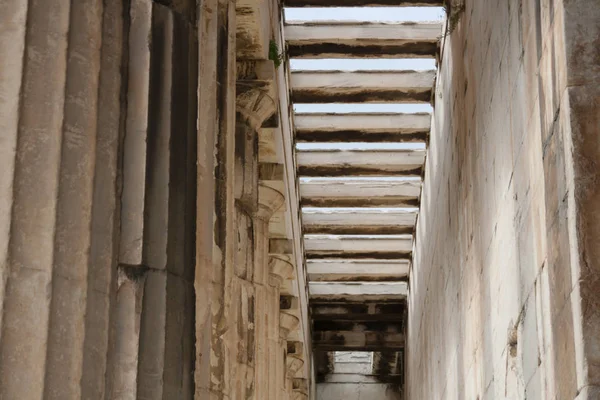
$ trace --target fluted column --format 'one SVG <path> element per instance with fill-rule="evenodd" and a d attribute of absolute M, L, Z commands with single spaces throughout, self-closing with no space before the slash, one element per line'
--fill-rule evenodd
<path fill-rule="evenodd" d="M 4 61 L 0 73 L 0 127 L 2 139 L 0 146 L 0 299 L 0 399 L 78 399 L 103 390 L 103 385 L 108 313 L 113 276 L 113 244 L 116 178 L 120 113 L 121 19 L 122 11 L 118 2 L 90 0 L 76 2 L 54 1 L 9 1 L 3 3 L 0 15 L 0 57 Z"/>
<path fill-rule="evenodd" d="M 193 386 L 190 376 L 193 366 L 191 352 L 193 348 L 193 237 L 191 230 L 194 213 L 195 180 L 188 178 L 188 172 L 195 167 L 196 154 L 190 150 L 195 144 L 195 101 L 191 100 L 195 81 L 195 34 L 188 20 L 170 8 L 148 0 L 133 0 L 129 9 L 130 25 L 128 40 L 130 70 L 127 88 L 127 114 L 123 147 L 123 163 L 122 216 L 119 252 L 119 278 L 116 301 L 117 317 L 113 319 L 112 348 L 109 352 L 108 397 L 112 399 L 131 398 L 157 399 L 170 398 L 192 398 Z"/>
<path fill-rule="evenodd" d="M 255 234 L 256 242 L 254 284 L 256 295 L 255 319 L 256 333 L 255 362 L 255 390 L 254 399 L 271 398 L 269 394 L 270 380 L 277 370 L 279 360 L 272 356 L 273 351 L 270 335 L 278 326 L 278 320 L 274 318 L 279 302 L 279 286 L 282 280 L 291 277 L 290 270 L 286 267 L 294 268 L 290 264 L 269 256 L 268 252 L 269 234 L 268 228 L 270 219 L 275 212 L 281 208 L 285 200 L 283 195 L 278 191 L 270 187 L 260 184 L 258 188 L 258 207 L 255 223 Z"/>
<path fill-rule="evenodd" d="M 138 386 L 156 388 L 148 398 L 191 398 L 191 355 L 193 343 L 192 234 L 186 215 L 192 220 L 195 180 L 185 173 L 195 166 L 194 142 L 186 140 L 195 135 L 194 79 L 189 78 L 196 63 L 193 27 L 186 18 L 150 0 L 13 1 L 3 2 L 0 18 L 0 58 L 7 61 L 0 71 L 0 252 L 0 399 L 134 399 L 140 395 Z M 186 315 L 174 317 L 172 309 Z M 145 375 L 148 365 L 157 366 Z M 168 365 L 176 357 L 176 366 Z"/>

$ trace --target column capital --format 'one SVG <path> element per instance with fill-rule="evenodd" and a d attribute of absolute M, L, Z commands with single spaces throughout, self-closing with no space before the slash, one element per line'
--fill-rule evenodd
<path fill-rule="evenodd" d="M 286 357 L 286 365 L 288 376 L 293 377 L 295 376 L 298 371 L 302 368 L 304 364 L 304 360 L 301 355 L 297 354 L 288 354 Z"/>
<path fill-rule="evenodd" d="M 258 60 L 250 60 L 237 62 L 236 105 L 236 109 L 238 116 L 254 130 L 258 131 L 261 127 L 264 121 L 271 117 L 277 111 L 277 105 L 274 84 L 275 69 L 272 61 Z"/>
<path fill-rule="evenodd" d="M 292 279 L 294 271 L 294 266 L 291 262 L 280 256 L 272 255 L 269 258 L 269 269 L 270 275 L 275 281 L 278 286 L 280 287 L 284 280 Z"/>
<path fill-rule="evenodd" d="M 300 321 L 298 317 L 287 310 L 280 310 L 279 317 L 280 315 L 280 338 L 284 340 L 288 337 L 291 332 L 298 327 Z"/>
<path fill-rule="evenodd" d="M 271 187 L 261 184 L 259 184 L 258 189 L 258 209 L 256 215 L 259 218 L 268 221 L 275 212 L 279 210 L 282 206 L 285 200 L 285 198 L 282 193 Z"/>
<path fill-rule="evenodd" d="M 289 377 L 295 377 L 297 372 L 301 369 L 304 364 L 304 343 L 297 341 L 287 341 L 287 352 L 285 362 L 287 368 L 287 372 Z"/>

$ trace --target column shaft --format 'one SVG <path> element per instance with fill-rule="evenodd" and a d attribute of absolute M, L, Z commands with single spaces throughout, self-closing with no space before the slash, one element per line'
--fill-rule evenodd
<path fill-rule="evenodd" d="M 195 398 L 209 398 L 212 372 L 211 361 L 214 341 L 213 332 L 212 302 L 214 262 L 214 225 L 215 205 L 214 196 L 215 190 L 214 161 L 215 141 L 217 129 L 217 34 L 218 30 L 217 9 L 218 0 L 203 0 L 199 8 L 198 19 L 198 53 L 200 62 L 198 66 L 198 105 L 197 146 L 198 160 L 197 164 L 196 237 L 196 270 L 195 275 L 196 309 L 196 339 Z"/>
<path fill-rule="evenodd" d="M 16 141 L 12 195 L 12 209 L 9 218 L 3 220 L 3 224 L 10 226 L 7 261 L 4 274 L 5 286 L 0 347 L 0 398 L 41 399 L 43 395 L 54 260 L 59 184 L 67 60 L 67 51 L 70 7 L 63 1 L 32 1 L 16 9 L 9 6 L 9 16 L 17 17 L 12 24 L 16 48 L 11 49 L 3 42 L 2 49 L 17 51 L 11 55 L 3 54 L 3 59 L 17 59 L 23 57 L 23 69 L 19 77 L 14 67 L 6 70 L 15 74 L 11 78 L 22 82 Z M 19 39 L 22 28 L 14 26 L 20 22 L 25 24 L 25 53 L 20 53 Z M 27 7 L 27 19 L 23 18 L 23 7 Z M 8 132 L 9 141 L 15 134 L 15 130 Z M 12 113 L 16 112 L 15 105 L 9 105 Z M 3 118 L 15 120 L 4 114 Z"/>
<path fill-rule="evenodd" d="M 125 90 L 122 84 L 124 27 L 123 22 L 123 6 L 120 0 L 104 1 L 98 101 L 98 123 L 96 137 L 95 170 L 92 205 L 91 236 L 89 263 L 87 280 L 88 284 L 85 318 L 85 331 L 81 385 L 81 399 L 104 398 L 111 308 L 114 304 L 116 289 L 115 268 L 118 249 L 119 209 L 118 193 L 119 157 L 124 122 L 121 97 Z"/>
<path fill-rule="evenodd" d="M 98 0 L 85 0 L 72 3 L 70 14 L 69 39 L 67 59 L 64 113 L 56 212 L 54 262 L 52 273 L 52 295 L 49 322 L 44 399 L 79 399 L 81 395 L 80 383 L 83 359 L 87 292 L 87 279 L 91 233 L 90 229 L 91 221 L 96 148 L 97 104 L 102 28 L 102 2 Z"/>

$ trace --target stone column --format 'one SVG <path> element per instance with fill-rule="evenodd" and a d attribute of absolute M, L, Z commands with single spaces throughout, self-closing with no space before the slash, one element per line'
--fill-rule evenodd
<path fill-rule="evenodd" d="M 195 308 L 196 342 L 195 353 L 196 357 L 195 374 L 195 398 L 213 398 L 210 391 L 220 382 L 213 378 L 213 366 L 211 362 L 216 341 L 215 334 L 215 322 L 212 307 L 214 265 L 218 262 L 216 259 L 214 230 L 215 218 L 215 159 L 214 155 L 218 130 L 217 119 L 217 70 L 218 0 L 203 0 L 199 3 L 197 20 L 198 32 L 198 57 L 200 61 L 198 65 L 198 89 L 197 150 L 198 154 L 197 169 L 196 230 L 196 264 L 194 285 L 196 297 Z"/>
<path fill-rule="evenodd" d="M 255 255 L 254 284 L 256 300 L 255 315 L 255 335 L 256 339 L 255 350 L 255 383 L 254 400 L 271 398 L 269 394 L 270 383 L 277 370 L 277 359 L 271 359 L 272 343 L 270 339 L 270 334 L 279 327 L 273 311 L 277 309 L 279 302 L 279 286 L 283 279 L 291 278 L 290 267 L 293 272 L 293 266 L 283 261 L 279 262 L 268 254 L 269 230 L 269 221 L 271 217 L 284 203 L 284 197 L 279 191 L 259 183 L 258 192 L 258 210 L 256 214 L 255 227 L 256 248 Z"/>
<path fill-rule="evenodd" d="M 146 365 L 156 365 L 155 374 L 142 381 L 155 388 L 154 398 L 173 397 L 163 385 L 178 389 L 176 398 L 190 398 L 191 356 L 193 337 L 191 318 L 173 318 L 172 309 L 191 315 L 192 233 L 183 213 L 193 216 L 194 180 L 184 173 L 195 166 L 194 140 L 195 101 L 188 88 L 196 87 L 189 71 L 196 68 L 193 25 L 179 13 L 148 0 L 124 2 L 118 0 L 46 1 L 10 1 L 4 5 L 0 18 L 0 57 L 8 63 L 0 70 L 0 126 L 2 133 L 0 152 L 0 398 L 13 399 L 135 399 Z M 171 274 L 174 281 L 187 280 L 188 291 L 175 284 L 169 297 Z M 175 355 L 178 370 L 164 366 Z M 180 304 L 184 296 L 189 304 Z"/>
<path fill-rule="evenodd" d="M 60 0 L 40 1 L 9 0 L 3 3 L 0 15 L 0 58 L 4 61 L 0 73 L 0 206 L 0 347 L 0 399 L 78 399 L 103 392 L 110 298 L 113 283 L 115 218 L 117 210 L 116 183 L 121 112 L 122 18 L 121 2 L 93 0 L 70 2 Z"/>
<path fill-rule="evenodd" d="M 118 317 L 113 319 L 114 364 L 109 371 L 109 398 L 121 399 L 142 397 L 146 399 L 191 398 L 193 394 L 192 370 L 193 328 L 193 235 L 191 230 L 194 213 L 195 182 L 187 173 L 195 167 L 195 141 L 195 101 L 192 96 L 196 80 L 195 32 L 188 20 L 170 8 L 147 0 L 136 0 L 131 3 L 129 41 L 130 51 L 127 118 L 125 126 L 121 237 L 119 252 L 119 279 L 117 290 Z M 120 295 L 134 290 L 136 295 Z M 122 351 L 132 356 L 123 359 Z M 123 348 L 135 344 L 137 349 Z"/>
<path fill-rule="evenodd" d="M 236 89 L 235 84 L 235 28 L 236 20 L 234 4 L 226 1 L 204 0 L 200 3 L 198 19 L 199 37 L 198 144 L 198 183 L 196 241 L 196 271 L 195 280 L 196 302 L 196 368 L 195 372 L 196 398 L 218 399 L 233 398 L 232 388 L 236 383 L 235 365 L 237 353 L 235 337 L 235 315 L 239 309 L 233 307 L 232 279 L 236 250 L 236 230 L 237 216 L 235 212 L 233 191 L 235 182 L 234 162 Z"/>
<path fill-rule="evenodd" d="M 288 345 L 288 339 L 290 335 L 299 325 L 300 321 L 297 315 L 298 299 L 292 296 L 280 296 L 280 342 L 279 344 L 282 351 L 285 356 L 284 361 L 284 379 L 285 383 L 283 388 L 286 397 L 294 399 L 293 382 L 298 371 L 297 367 L 301 367 L 297 361 L 288 357 L 288 350 L 291 350 Z"/>

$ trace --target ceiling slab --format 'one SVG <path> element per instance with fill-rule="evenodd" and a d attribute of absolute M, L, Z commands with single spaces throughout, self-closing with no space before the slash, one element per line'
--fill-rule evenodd
<path fill-rule="evenodd" d="M 403 70 L 401 71 L 295 71 L 291 73 L 292 101 L 300 103 L 429 103 L 431 99 L 431 94 L 436 71 L 423 71 Z"/>

